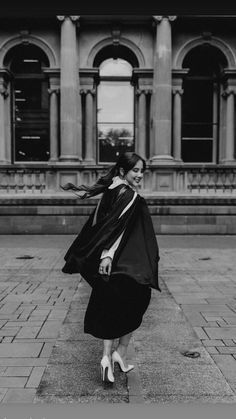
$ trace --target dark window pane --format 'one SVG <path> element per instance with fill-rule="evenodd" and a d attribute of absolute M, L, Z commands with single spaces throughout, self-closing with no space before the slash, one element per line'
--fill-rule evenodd
<path fill-rule="evenodd" d="M 212 140 L 205 139 L 203 140 L 193 140 L 189 139 L 187 140 L 182 140 L 182 160 L 185 162 L 212 162 L 212 144 L 213 146 Z"/>
<path fill-rule="evenodd" d="M 28 124 L 27 123 L 16 126 L 15 133 L 15 159 L 18 161 L 48 161 L 50 152 L 49 147 L 49 129 L 48 125 L 40 123 Z"/>
<path fill-rule="evenodd" d="M 213 133 L 213 125 L 211 124 L 194 124 L 188 123 L 190 124 L 183 124 L 182 129 L 182 137 L 188 137 L 192 138 L 197 137 L 197 138 L 202 137 L 212 137 Z"/>
<path fill-rule="evenodd" d="M 16 78 L 14 82 L 14 116 L 15 158 L 16 161 L 47 161 L 50 156 L 49 121 L 49 107 L 48 82 L 41 77 L 43 76 L 29 76 L 28 74 L 24 74 L 24 78 Z"/>
<path fill-rule="evenodd" d="M 213 82 L 208 80 L 186 80 L 184 84 L 183 107 L 182 115 L 183 123 L 190 122 L 212 123 L 213 111 Z"/>
<path fill-rule="evenodd" d="M 32 109 L 32 110 L 37 109 L 47 109 L 49 104 L 48 99 L 47 84 L 43 83 L 42 80 L 32 79 L 28 79 L 24 80 L 15 80 L 15 106 L 16 112 Z"/>

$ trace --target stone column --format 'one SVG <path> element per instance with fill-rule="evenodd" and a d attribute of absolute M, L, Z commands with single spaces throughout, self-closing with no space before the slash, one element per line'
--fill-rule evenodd
<path fill-rule="evenodd" d="M 223 93 L 226 98 L 226 136 L 225 153 L 225 157 L 223 161 L 224 163 L 228 164 L 235 163 L 234 156 L 234 152 L 235 130 L 235 99 L 234 97 L 235 93 L 234 89 L 229 88 Z"/>
<path fill-rule="evenodd" d="M 168 16 L 156 16 L 154 17 L 156 24 L 156 42 L 154 54 L 154 66 L 153 89 L 153 107 L 152 114 L 153 120 L 152 122 L 154 134 L 154 144 L 152 148 L 154 153 L 151 157 L 151 162 L 155 164 L 167 164 L 173 162 L 173 158 L 171 155 L 171 127 L 172 85 L 172 54 L 171 21 L 175 20 L 176 17 Z"/>
<path fill-rule="evenodd" d="M 145 159 L 146 159 L 146 119 L 147 115 L 146 102 L 146 97 L 147 91 L 138 89 L 137 91 L 138 101 L 138 134 L 137 149 L 137 153 Z"/>
<path fill-rule="evenodd" d="M 61 119 L 61 151 L 60 160 L 69 162 L 78 161 L 81 157 L 81 107 L 79 91 L 79 72 L 77 48 L 76 29 L 76 23 L 79 19 L 79 16 L 58 16 L 58 20 L 62 21 L 61 28 L 61 80 L 60 84 L 61 98 L 60 121 Z"/>
<path fill-rule="evenodd" d="M 175 88 L 177 87 L 173 88 L 173 154 L 175 161 L 179 162 L 182 161 L 181 156 L 181 126 L 182 104 L 182 98 L 183 90 L 180 88 Z"/>
<path fill-rule="evenodd" d="M 6 114 L 5 109 L 5 103 L 6 99 L 9 95 L 7 87 L 7 83 L 4 76 L 0 73 L 0 164 L 5 164 L 10 163 L 9 159 L 7 157 L 7 143 L 6 145 L 7 138 L 6 127 L 5 118 Z"/>
<path fill-rule="evenodd" d="M 58 161 L 59 153 L 58 147 L 59 143 L 59 106 L 58 102 L 59 88 L 50 88 L 48 90 L 50 97 L 50 161 Z"/>
<path fill-rule="evenodd" d="M 94 128 L 93 124 L 94 118 L 94 103 L 95 89 L 82 89 L 80 93 L 85 95 L 85 148 L 85 152 L 84 163 L 93 164 L 95 163 L 95 159 L 93 153 L 94 146 L 93 141 L 93 136 Z"/>

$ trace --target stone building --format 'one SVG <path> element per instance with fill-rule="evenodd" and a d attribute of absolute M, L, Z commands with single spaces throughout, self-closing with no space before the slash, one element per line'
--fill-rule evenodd
<path fill-rule="evenodd" d="M 59 187 L 67 182 L 90 184 L 111 165 L 122 151 L 133 150 L 145 157 L 147 165 L 141 192 L 147 199 L 157 233 L 236 234 L 236 165 L 235 136 L 236 51 L 235 16 L 153 16 L 85 15 L 81 16 L 65 16 L 0 19 L 0 233 L 77 233 L 94 206 L 96 199 L 85 201 L 75 200 L 72 194 L 63 192 Z"/>

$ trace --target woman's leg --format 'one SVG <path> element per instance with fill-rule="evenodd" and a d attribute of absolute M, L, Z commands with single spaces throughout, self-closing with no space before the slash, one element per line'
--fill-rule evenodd
<path fill-rule="evenodd" d="M 111 358 L 111 352 L 112 348 L 113 340 L 110 340 L 107 339 L 103 340 L 103 356 L 101 362 L 101 368 L 102 380 L 103 382 L 112 383 L 114 382 L 114 377 L 112 369 Z"/>
<path fill-rule="evenodd" d="M 132 336 L 132 333 L 129 333 L 119 338 L 119 342 L 116 351 L 117 349 L 117 351 L 121 357 L 123 361 L 125 366 L 127 367 L 128 366 L 126 361 L 127 351 L 130 340 Z"/>
<path fill-rule="evenodd" d="M 111 354 L 113 342 L 113 340 L 110 340 L 106 339 L 104 340 L 103 341 L 103 356 L 107 355 L 109 358 L 109 359 L 111 358 Z"/>

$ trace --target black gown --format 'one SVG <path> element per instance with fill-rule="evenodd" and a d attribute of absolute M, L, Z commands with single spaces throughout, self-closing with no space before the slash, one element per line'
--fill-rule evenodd
<path fill-rule="evenodd" d="M 81 273 L 82 277 L 91 285 L 92 289 L 84 320 L 84 332 L 102 339 L 114 339 L 122 336 L 138 328 L 142 322 L 142 318 L 149 304 L 151 296 L 151 288 L 161 291 L 158 284 L 158 271 L 159 251 L 151 218 L 146 202 L 141 196 L 137 195 L 134 201 L 127 211 L 119 218 L 122 212 L 134 197 L 134 192 L 128 185 L 122 184 L 112 189 L 107 189 L 104 193 L 100 202 L 87 221 L 79 234 L 70 247 L 65 256 L 66 262 L 62 270 L 66 274 Z M 98 273 L 100 258 L 102 251 L 111 247 L 123 232 L 122 238 L 114 255 L 111 274 L 109 278 Z M 96 224 L 93 223 L 96 216 Z"/>

